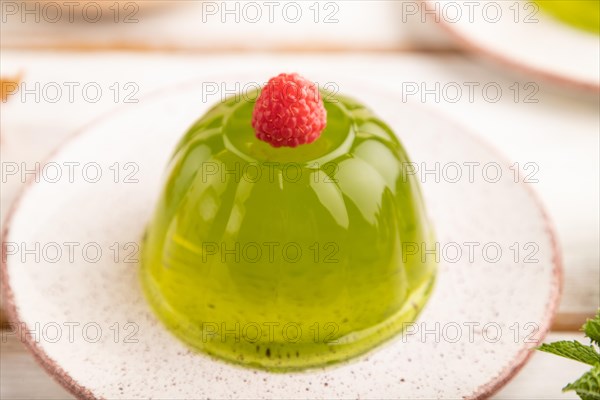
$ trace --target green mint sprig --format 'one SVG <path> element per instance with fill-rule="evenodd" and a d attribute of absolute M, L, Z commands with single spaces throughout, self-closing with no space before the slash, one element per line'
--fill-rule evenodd
<path fill-rule="evenodd" d="M 592 369 L 586 373 L 576 381 L 569 384 L 563 388 L 563 392 L 568 391 L 575 391 L 582 400 L 600 400 L 600 355 L 596 347 L 600 345 L 600 308 L 595 318 L 587 320 L 582 329 L 586 337 L 591 339 L 592 344 L 588 346 L 582 344 L 576 341 L 560 341 L 548 344 L 542 344 L 538 350 L 557 355 L 577 361 L 591 365 Z"/>

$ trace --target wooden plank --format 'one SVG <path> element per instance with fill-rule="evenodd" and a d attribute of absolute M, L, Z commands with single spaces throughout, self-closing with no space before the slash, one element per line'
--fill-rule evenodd
<path fill-rule="evenodd" d="M 91 45 L 87 43 L 73 41 L 68 43 L 9 45 L 3 46 L 6 50 L 41 51 L 88 52 L 108 52 L 121 51 L 141 53 L 153 52 L 168 53 L 180 53 L 187 54 L 194 53 L 205 54 L 252 53 L 256 50 L 234 45 L 219 47 L 191 47 L 185 48 L 169 45 L 148 45 L 140 43 L 112 42 Z M 414 45 L 378 46 L 370 45 L 366 46 L 350 45 L 344 46 L 332 44 L 320 44 L 315 46 L 305 45 L 293 45 L 273 46 L 269 48 L 268 52 L 283 54 L 321 53 L 325 54 L 355 52 L 372 53 L 428 53 L 439 54 L 448 53 L 454 54 L 466 52 L 461 48 L 429 47 Z"/>
<path fill-rule="evenodd" d="M 0 342 L 0 398 L 5 399 L 72 399 L 73 397 L 59 384 L 52 379 L 36 362 L 33 357 L 19 340 L 13 336 L 5 336 Z"/>
<path fill-rule="evenodd" d="M 595 314 L 575 313 L 558 313 L 554 321 L 551 329 L 554 331 L 567 332 L 579 332 L 581 328 L 588 318 L 592 318 Z"/>
<path fill-rule="evenodd" d="M 12 2 L 3 13 L 3 23 L 0 28 L 3 49 L 24 49 L 113 50 L 142 51 L 242 51 L 247 50 L 284 51 L 394 51 L 412 49 L 443 49 L 457 47 L 435 23 L 422 24 L 420 14 L 407 12 L 401 1 L 361 0 L 338 2 L 278 2 L 275 8 L 262 2 L 256 2 L 248 8 L 247 1 L 226 2 L 192 1 L 187 0 L 147 1 L 123 2 L 117 7 L 109 1 L 96 19 L 95 10 L 84 12 L 84 2 L 77 2 L 72 10 L 49 10 L 43 2 Z"/>

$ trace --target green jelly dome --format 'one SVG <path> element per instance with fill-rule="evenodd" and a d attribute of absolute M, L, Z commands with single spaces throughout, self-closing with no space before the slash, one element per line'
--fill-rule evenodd
<path fill-rule="evenodd" d="M 417 245 L 433 249 L 434 236 L 425 212 L 418 182 L 412 174 L 405 173 L 409 158 L 391 129 L 362 104 L 346 97 L 324 93 L 328 124 L 316 142 L 294 148 L 275 148 L 257 139 L 250 124 L 256 95 L 232 96 L 210 110 L 193 125 L 177 146 L 169 165 L 163 191 L 145 235 L 142 252 L 141 276 L 146 295 L 158 316 L 174 334 L 196 349 L 229 361 L 273 371 L 286 371 L 315 367 L 346 360 L 369 350 L 397 334 L 419 314 L 430 292 L 436 272 L 435 258 L 413 254 Z"/>

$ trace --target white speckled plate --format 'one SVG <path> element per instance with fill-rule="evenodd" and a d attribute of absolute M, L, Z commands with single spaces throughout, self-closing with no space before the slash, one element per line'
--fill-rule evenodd
<path fill-rule="evenodd" d="M 469 49 L 488 55 L 497 60 L 518 70 L 559 83 L 573 85 L 595 91 L 600 89 L 600 36 L 575 28 L 556 19 L 532 2 L 523 0 L 505 1 L 483 0 L 475 2 L 467 0 L 427 0 L 424 6 L 429 10 L 437 10 L 440 25 Z"/>
<path fill-rule="evenodd" d="M 51 170 L 27 188 L 11 212 L 4 236 L 2 275 L 7 307 L 19 329 L 15 329 L 47 371 L 77 396 L 84 398 L 379 398 L 483 398 L 497 390 L 517 372 L 549 328 L 558 301 L 561 284 L 560 256 L 549 222 L 531 190 L 496 152 L 456 125 L 422 107 L 403 104 L 400 96 L 337 77 L 341 92 L 354 95 L 369 105 L 396 130 L 418 169 L 434 169 L 438 162 L 439 178 L 430 173 L 422 176 L 424 194 L 438 237 L 442 257 L 436 289 L 417 323 L 397 338 L 346 364 L 299 373 L 274 374 L 235 366 L 190 350 L 156 320 L 142 295 L 139 282 L 136 248 L 161 186 L 161 175 L 174 145 L 186 128 L 216 100 L 213 95 L 203 102 L 202 81 L 171 88 L 93 122 L 55 153 L 49 166 L 63 166 L 63 177 L 57 182 Z M 80 163 L 70 180 L 65 166 L 68 161 Z M 233 86 L 236 79 L 226 77 L 211 80 Z M 97 170 L 103 175 L 94 183 Z M 458 170 L 463 178 L 456 180 Z"/>

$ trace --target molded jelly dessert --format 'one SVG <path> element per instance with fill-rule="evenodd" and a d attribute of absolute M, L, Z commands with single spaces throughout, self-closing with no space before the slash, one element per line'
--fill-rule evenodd
<path fill-rule="evenodd" d="M 275 147 L 256 138 L 251 122 L 257 94 L 234 96 L 215 106 L 196 122 L 178 144 L 168 169 L 166 183 L 144 241 L 141 273 L 145 292 L 160 319 L 180 338 L 195 348 L 230 361 L 274 371 L 289 371 L 343 361 L 367 351 L 400 332 L 405 324 L 413 321 L 425 303 L 433 283 L 436 267 L 433 256 L 423 260 L 417 248 L 433 249 L 433 235 L 425 213 L 418 182 L 405 169 L 409 159 L 392 130 L 363 105 L 349 98 L 323 92 L 328 123 L 317 141 L 295 147 Z"/>

